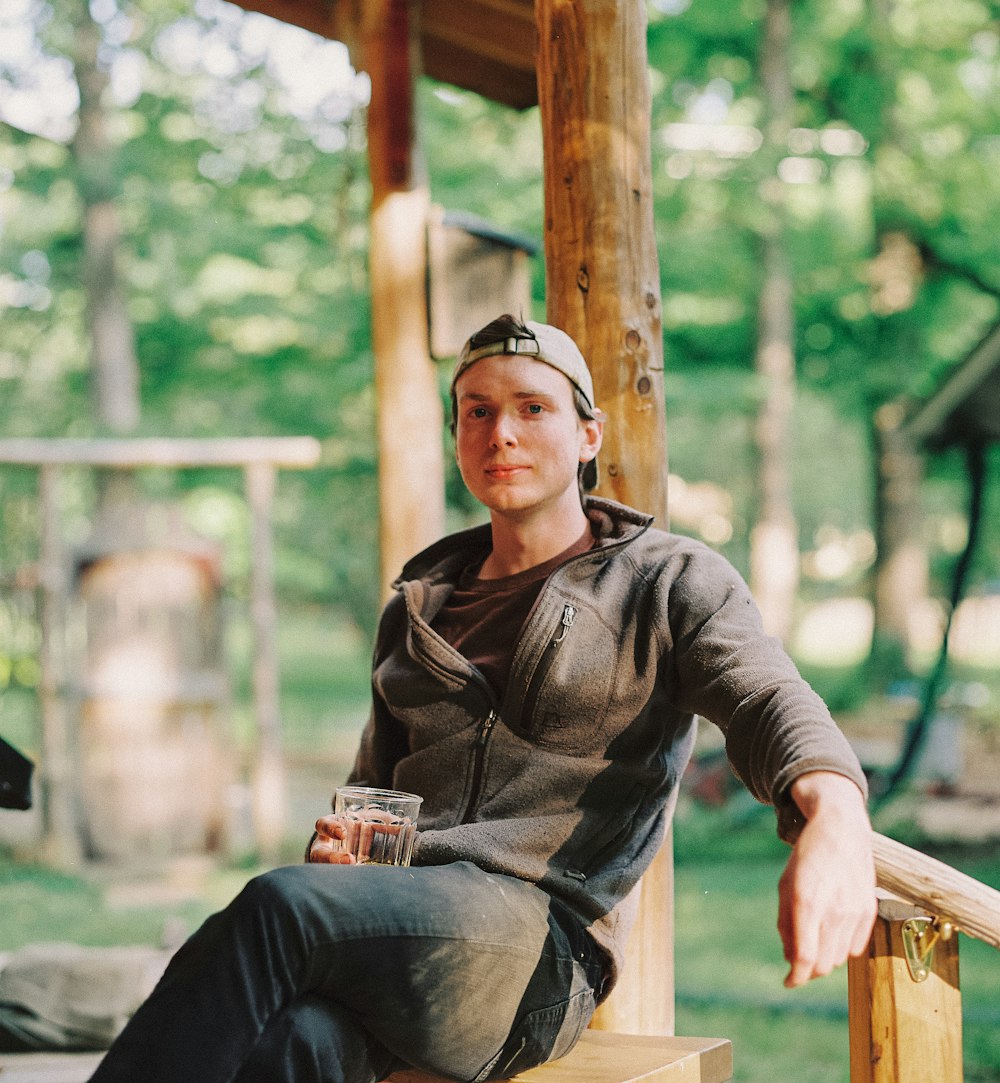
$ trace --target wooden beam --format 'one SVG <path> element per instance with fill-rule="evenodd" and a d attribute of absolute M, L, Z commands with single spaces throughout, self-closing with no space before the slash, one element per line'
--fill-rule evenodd
<path fill-rule="evenodd" d="M 422 0 L 418 34 L 423 54 L 422 70 L 431 77 L 474 92 L 519 110 L 537 104 L 537 88 L 534 73 L 534 19 L 533 0 L 471 0 L 457 4 L 452 0 Z M 233 0 L 238 6 L 347 44 L 353 66 L 367 71 L 362 24 L 369 22 L 374 5 L 353 0 Z"/>
<path fill-rule="evenodd" d="M 297 26 L 329 39 L 350 42 L 354 35 L 356 20 L 355 5 L 337 0 L 242 0 L 233 0 L 237 5 L 248 11 L 264 14 L 279 21 Z"/>
<path fill-rule="evenodd" d="M 550 321 L 571 333 L 592 365 L 597 401 L 609 416 L 601 457 L 602 492 L 653 513 L 665 525 L 667 472 L 660 278 L 654 231 L 645 5 L 639 0 L 536 0 L 539 35 L 538 83 L 543 129 L 545 185 L 545 240 L 547 307 Z"/>
<path fill-rule="evenodd" d="M 471 44 L 450 40 L 447 35 L 429 32 L 423 36 L 423 54 L 426 74 L 445 83 L 451 84 L 476 93 L 488 99 L 518 110 L 528 109 L 537 103 L 537 88 L 534 71 L 524 71 L 520 66 L 510 67 L 503 63 L 484 61 L 479 48 Z"/>
<path fill-rule="evenodd" d="M 430 356 L 426 282 L 427 265 L 426 242 L 430 195 L 418 162 L 414 139 L 413 80 L 417 66 L 410 0 L 373 0 L 366 10 L 364 34 L 365 65 L 371 76 L 372 89 L 368 117 L 368 145 L 372 192 L 369 265 L 371 284 L 372 324 L 378 416 L 380 552 L 383 597 L 406 559 L 442 535 L 444 528 L 444 419 L 437 373 Z"/>
<path fill-rule="evenodd" d="M 850 1069 L 851 1083 L 962 1083 L 962 1024 L 958 961 L 958 936 L 936 941 L 927 978 L 916 982 L 907 965 L 903 940 L 904 921 L 892 899 L 880 908 L 867 955 L 849 959 Z"/>
<path fill-rule="evenodd" d="M 65 618 L 67 607 L 67 572 L 61 540 L 59 497 L 59 468 L 52 463 L 41 466 L 39 481 L 40 531 L 41 640 L 39 653 L 41 670 L 39 686 L 42 730 L 42 811 L 43 829 L 42 852 L 47 863 L 60 870 L 71 867 L 81 860 L 82 852 L 76 809 L 76 789 L 71 737 L 64 694 L 65 680 Z"/>
<path fill-rule="evenodd" d="M 510 69 L 525 71 L 535 82 L 535 59 L 537 48 L 537 36 L 533 6 L 529 4 L 512 4 L 484 3 L 479 0 L 465 0 L 461 5 L 449 0 L 423 0 L 421 11 L 421 36 L 426 51 L 426 38 L 431 36 L 476 55 L 481 65 L 494 64 L 503 71 L 504 78 L 510 78 Z"/>
<path fill-rule="evenodd" d="M 279 691 L 279 664 L 277 642 L 277 610 L 274 592 L 272 514 L 275 485 L 275 469 L 271 463 L 259 462 L 245 467 L 246 491 L 251 514 L 251 614 L 253 629 L 253 654 L 252 681 L 257 741 L 253 778 L 253 816 L 255 840 L 262 856 L 273 861 L 278 857 L 285 827 L 287 804 Z"/>
<path fill-rule="evenodd" d="M 546 286 L 548 320 L 573 335 L 592 366 L 597 402 L 610 417 L 600 458 L 600 492 L 654 514 L 665 527 L 667 470 L 660 283 L 653 222 L 650 95 L 648 87 L 645 4 L 640 0 L 536 0 L 539 47 L 537 70 L 544 153 Z M 628 944 L 624 977 L 600 1010 L 593 1025 L 605 1030 L 670 1035 L 674 1025 L 673 962 L 673 876 L 670 836 L 639 886 L 639 920 Z"/>
<path fill-rule="evenodd" d="M 311 437 L 245 437 L 212 439 L 180 438 L 63 439 L 19 438 L 0 439 L 0 464 L 43 465 L 83 465 L 125 469 L 144 467 L 182 467 L 225 466 L 238 467 L 257 462 L 267 462 L 283 468 L 305 468 L 317 465 L 322 450 L 319 441 Z"/>
<path fill-rule="evenodd" d="M 949 921 L 962 931 L 1000 950 L 1000 892 L 948 865 L 876 832 L 872 838 L 878 886 L 924 909 L 933 916 Z"/>

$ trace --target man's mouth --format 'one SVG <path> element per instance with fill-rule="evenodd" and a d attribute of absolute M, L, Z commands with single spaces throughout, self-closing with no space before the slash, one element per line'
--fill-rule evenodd
<path fill-rule="evenodd" d="M 522 471 L 527 469 L 527 467 L 519 464 L 495 464 L 486 468 L 485 473 L 489 476 L 498 479 L 502 479 L 514 476 Z"/>

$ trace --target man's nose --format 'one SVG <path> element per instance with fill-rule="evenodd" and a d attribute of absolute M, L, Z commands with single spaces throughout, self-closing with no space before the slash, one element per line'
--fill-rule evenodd
<path fill-rule="evenodd" d="M 491 434 L 491 445 L 498 448 L 502 446 L 510 447 L 517 443 L 515 429 L 512 419 L 504 414 L 499 414 L 494 423 Z"/>

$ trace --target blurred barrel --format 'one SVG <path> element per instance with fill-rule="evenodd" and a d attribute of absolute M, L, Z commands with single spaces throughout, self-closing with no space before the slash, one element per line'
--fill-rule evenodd
<path fill-rule="evenodd" d="M 93 539 L 78 567 L 78 593 L 84 627 L 78 713 L 79 791 L 82 834 L 89 857 L 128 863 L 216 849 L 223 843 L 227 790 L 231 775 L 223 730 L 227 688 L 222 662 L 219 593 L 219 556 L 211 546 L 176 525 L 170 530 L 154 532 L 147 529 Z"/>

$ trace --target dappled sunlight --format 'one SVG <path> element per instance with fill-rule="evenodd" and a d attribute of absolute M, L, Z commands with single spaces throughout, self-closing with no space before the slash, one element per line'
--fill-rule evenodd
<path fill-rule="evenodd" d="M 1000 669 L 1000 593 L 978 597 L 970 597 L 960 603 L 955 615 L 949 641 L 950 656 L 957 661 L 973 667 Z"/>
<path fill-rule="evenodd" d="M 853 665 L 862 662 L 869 653 L 874 622 L 873 606 L 866 599 L 854 597 L 828 600 L 810 607 L 799 622 L 793 637 L 792 653 L 804 662 L 828 667 Z"/>

